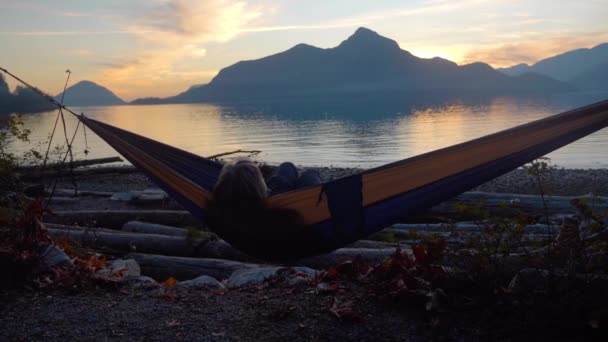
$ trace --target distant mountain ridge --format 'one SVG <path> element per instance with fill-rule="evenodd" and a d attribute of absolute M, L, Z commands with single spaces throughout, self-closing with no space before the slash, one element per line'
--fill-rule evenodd
<path fill-rule="evenodd" d="M 12 94 L 2 74 L 0 74 L 0 116 L 12 113 L 25 113 L 45 111 L 55 109 L 56 107 L 33 91 L 27 88 L 19 87 Z"/>
<path fill-rule="evenodd" d="M 516 94 L 569 91 L 575 89 L 571 85 L 540 75 L 531 73 L 519 76 L 508 76 L 495 70 L 486 63 L 476 63 L 460 66 L 453 62 L 440 58 L 425 59 L 417 57 L 399 47 L 396 42 L 366 28 L 361 28 L 336 47 L 324 49 L 305 44 L 299 44 L 283 52 L 256 60 L 242 61 L 222 69 L 207 85 L 193 87 L 178 95 L 164 99 L 140 99 L 133 102 L 144 104 L 157 103 L 270 100 L 340 96 L 355 96 L 380 93 L 403 97 L 407 93 L 413 94 L 417 92 L 451 93 Z"/>
<path fill-rule="evenodd" d="M 84 80 L 86 81 L 81 81 L 66 89 L 63 105 L 70 106 L 101 106 L 122 105 L 127 103 L 124 101 L 108 89 L 93 82 Z M 61 100 L 63 92 L 54 97 L 58 100 Z"/>
<path fill-rule="evenodd" d="M 502 73 L 513 76 L 520 75 L 525 72 L 533 72 L 547 76 L 561 81 L 570 83 L 581 89 L 588 90 L 608 90 L 608 84 L 605 82 L 599 82 L 600 76 L 608 74 L 608 43 L 604 43 L 589 49 L 584 48 L 568 51 L 549 58 L 544 59 L 532 65 L 520 64 L 507 68 L 497 69 Z"/>

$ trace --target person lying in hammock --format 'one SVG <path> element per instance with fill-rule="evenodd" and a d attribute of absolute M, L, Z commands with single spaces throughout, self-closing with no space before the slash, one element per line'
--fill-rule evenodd
<path fill-rule="evenodd" d="M 267 207 L 264 200 L 270 196 L 310 186 L 321 184 L 320 174 L 315 170 L 307 170 L 300 174 L 294 164 L 290 162 L 283 163 L 278 167 L 266 183 L 257 164 L 249 159 L 239 159 L 224 166 L 215 185 L 209 207 L 207 222 L 212 231 L 216 232 L 237 248 L 246 251 L 254 247 L 256 256 L 267 250 L 269 258 L 276 256 L 283 257 L 284 255 L 295 256 L 299 254 L 297 250 L 299 245 L 305 251 L 310 251 L 310 246 L 306 247 L 306 240 L 313 238 L 304 231 L 305 227 L 298 213 L 288 209 L 279 209 Z"/>

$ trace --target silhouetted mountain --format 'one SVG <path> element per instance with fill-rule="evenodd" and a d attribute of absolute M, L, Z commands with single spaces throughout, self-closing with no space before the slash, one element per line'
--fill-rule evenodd
<path fill-rule="evenodd" d="M 9 94 L 10 93 L 8 85 L 4 79 L 3 75 L 1 73 L 0 76 L 0 96 L 5 94 Z"/>
<path fill-rule="evenodd" d="M 531 66 L 525 64 L 521 64 L 508 68 L 498 70 L 509 75 L 520 75 L 525 72 L 533 72 L 554 78 L 554 79 L 566 82 L 571 82 L 576 85 L 589 90 L 589 85 L 578 83 L 586 77 L 582 74 L 588 74 L 593 70 L 602 70 L 602 65 L 605 66 L 608 60 L 608 43 L 604 43 L 589 49 L 578 49 L 566 52 L 540 61 Z"/>
<path fill-rule="evenodd" d="M 588 90 L 595 90 L 608 91 L 608 58 L 605 63 L 597 65 L 578 75 L 570 80 L 570 84 L 571 83 L 581 89 Z"/>
<path fill-rule="evenodd" d="M 125 102 L 109 90 L 106 88 L 89 81 L 81 81 L 67 89 L 64 99 L 64 105 L 69 106 L 99 106 L 120 105 L 125 104 Z M 56 96 L 57 101 L 61 99 L 62 94 Z"/>
<path fill-rule="evenodd" d="M 501 72 L 510 76 L 519 76 L 527 72 L 531 71 L 531 66 L 525 63 L 521 63 L 507 68 L 501 68 L 495 69 L 500 72 Z"/>
<path fill-rule="evenodd" d="M 26 113 L 53 110 L 55 107 L 51 103 L 34 92 L 26 88 L 21 87 L 17 87 L 14 93 L 11 93 L 6 82 L 0 73 L 0 115 L 3 115 L 13 113 Z"/>
<path fill-rule="evenodd" d="M 304 44 L 299 44 L 286 51 L 260 59 L 240 62 L 221 70 L 209 84 L 190 88 L 186 92 L 167 99 L 138 100 L 134 103 L 185 102 L 215 102 L 284 101 L 306 98 L 313 100 L 339 96 L 374 96 L 381 93 L 401 98 L 418 96 L 422 93 L 430 93 L 434 96 L 458 93 L 466 94 L 481 93 L 488 95 L 507 94 L 522 94 L 573 90 L 571 86 L 540 75 L 531 75 L 512 77 L 498 72 L 487 64 L 477 63 L 461 66 L 441 58 L 426 59 L 417 57 L 401 49 L 396 42 L 365 28 L 359 28 L 355 33 L 335 48 L 323 49 Z"/>

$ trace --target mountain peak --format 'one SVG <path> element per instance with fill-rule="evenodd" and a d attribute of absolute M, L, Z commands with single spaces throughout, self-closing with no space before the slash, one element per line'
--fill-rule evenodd
<path fill-rule="evenodd" d="M 400 49 L 396 41 L 390 39 L 383 36 L 374 31 L 364 27 L 360 27 L 349 37 L 338 46 L 341 47 L 350 47 L 366 49 L 374 49 L 383 48 L 396 49 Z"/>
<path fill-rule="evenodd" d="M 365 27 L 359 27 L 354 33 L 352 36 L 368 36 L 381 37 L 378 33 L 372 30 Z"/>
<path fill-rule="evenodd" d="M 64 105 L 79 106 L 115 105 L 125 104 L 125 102 L 108 89 L 91 81 L 84 80 L 75 84 L 67 89 L 64 101 Z M 62 98 L 62 94 L 60 94 L 55 97 L 58 99 Z"/>

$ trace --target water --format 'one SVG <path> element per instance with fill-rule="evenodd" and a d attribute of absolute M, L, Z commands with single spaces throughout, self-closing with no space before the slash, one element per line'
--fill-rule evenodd
<path fill-rule="evenodd" d="M 440 105 L 422 105 L 391 108 L 337 107 L 321 108 L 294 106 L 259 106 L 255 108 L 239 108 L 206 104 L 186 104 L 143 106 L 121 106 L 74 108 L 96 119 L 152 138 L 204 156 L 240 149 L 263 151 L 257 158 L 274 164 L 288 160 L 300 165 L 354 167 L 369 168 L 455 144 L 590 103 L 599 98 L 578 97 L 546 100 L 498 98 L 474 104 L 457 101 Z M 573 168 L 608 168 L 608 129 L 604 129 L 548 155 L 557 166 Z M 33 131 L 30 144 L 14 143 L 11 148 L 18 151 L 34 148 L 42 149 L 55 120 L 56 112 L 24 115 L 24 123 Z M 88 130 L 89 156 L 84 156 L 85 144 L 82 129 L 76 136 L 74 152 L 77 159 L 116 156 L 117 152 Z M 68 136 L 72 134 L 77 122 L 71 115 L 67 115 Z M 63 131 L 59 130 L 55 140 L 64 141 Z"/>

